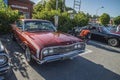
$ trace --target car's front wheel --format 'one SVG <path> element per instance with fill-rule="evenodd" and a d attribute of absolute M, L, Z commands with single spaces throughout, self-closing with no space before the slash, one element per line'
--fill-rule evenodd
<path fill-rule="evenodd" d="M 119 43 L 118 39 L 114 38 L 110 38 L 109 40 L 108 38 L 108 44 L 114 47 L 119 45 Z"/>
<path fill-rule="evenodd" d="M 29 63 L 33 62 L 32 61 L 31 53 L 29 47 L 26 47 L 25 52 L 25 57 L 27 62 Z"/>

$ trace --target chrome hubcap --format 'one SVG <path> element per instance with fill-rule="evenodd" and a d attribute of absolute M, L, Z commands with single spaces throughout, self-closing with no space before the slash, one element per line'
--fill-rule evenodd
<path fill-rule="evenodd" d="M 30 61 L 30 57 L 31 59 L 30 55 L 30 51 L 29 48 L 26 48 L 25 57 L 26 55 L 26 59 L 29 63 Z"/>
<path fill-rule="evenodd" d="M 117 43 L 117 39 L 112 38 L 114 39 L 109 39 L 109 41 L 108 41 L 110 45 L 115 46 L 116 46 L 118 42 Z"/>

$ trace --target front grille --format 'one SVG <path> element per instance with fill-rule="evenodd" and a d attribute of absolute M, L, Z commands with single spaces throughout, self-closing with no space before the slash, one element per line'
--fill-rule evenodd
<path fill-rule="evenodd" d="M 76 50 L 83 50 L 84 48 L 84 44 L 81 44 L 82 47 L 80 48 L 75 49 L 74 46 L 76 45 L 73 45 L 61 46 L 54 48 L 54 53 L 57 54 L 62 54 Z"/>
<path fill-rule="evenodd" d="M 42 52 L 43 56 L 44 57 L 53 55 L 64 54 L 77 50 L 84 50 L 85 49 L 85 45 L 82 41 L 81 43 L 76 43 L 68 45 L 57 46 L 49 47 L 44 48 L 41 52 Z M 53 52 L 51 53 L 49 53 L 46 55 L 43 54 L 43 51 L 48 50 L 48 53 L 50 49 L 53 49 Z M 81 47 L 79 48 L 75 48 L 75 45 L 81 45 Z"/>
<path fill-rule="evenodd" d="M 63 47 L 54 48 L 54 52 L 57 54 L 69 52 L 75 50 L 74 47 L 74 45 L 70 46 L 65 47 L 67 46 Z"/>

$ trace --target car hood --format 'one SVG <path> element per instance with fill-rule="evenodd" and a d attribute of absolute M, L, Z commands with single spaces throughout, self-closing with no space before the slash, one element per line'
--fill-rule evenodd
<path fill-rule="evenodd" d="M 65 33 L 55 32 L 27 32 L 24 34 L 27 34 L 31 39 L 35 41 L 35 43 L 39 45 L 41 47 L 48 47 L 52 46 L 67 45 L 72 44 L 78 42 L 82 42 L 82 40 L 80 39 Z"/>

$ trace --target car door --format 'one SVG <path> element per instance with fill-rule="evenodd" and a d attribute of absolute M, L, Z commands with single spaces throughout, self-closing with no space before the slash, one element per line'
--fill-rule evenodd
<path fill-rule="evenodd" d="M 22 47 L 23 43 L 23 42 L 25 38 L 24 37 L 25 35 L 23 30 L 24 24 L 22 20 L 17 20 L 19 21 L 16 21 L 15 29 L 14 30 L 14 34 L 17 41 Z"/>
<path fill-rule="evenodd" d="M 106 37 L 104 36 L 108 36 L 101 30 L 101 32 L 99 27 L 95 28 L 97 29 L 91 30 L 91 37 L 93 40 L 100 41 L 104 42 Z"/>

